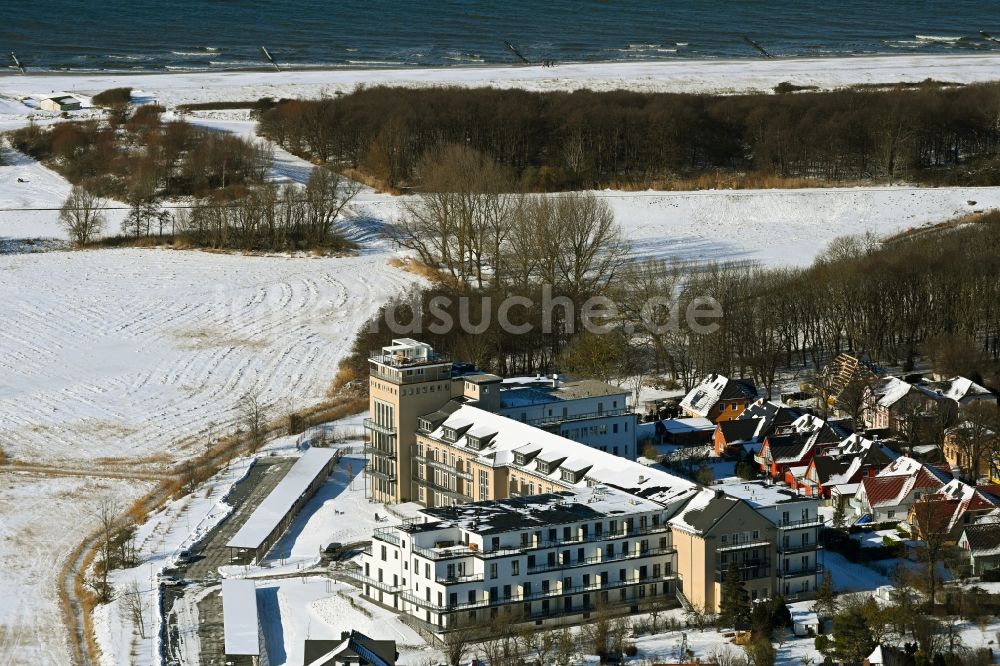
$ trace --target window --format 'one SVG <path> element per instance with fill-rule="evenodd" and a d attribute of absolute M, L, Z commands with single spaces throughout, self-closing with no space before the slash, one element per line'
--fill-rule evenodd
<path fill-rule="evenodd" d="M 489 566 L 489 579 L 496 579 L 498 576 L 498 567 L 497 563 L 491 563 Z"/>
<path fill-rule="evenodd" d="M 758 530 L 754 530 L 752 534 L 752 539 L 755 541 L 759 539 L 759 532 Z"/>
<path fill-rule="evenodd" d="M 514 577 L 519 575 L 519 561 L 514 559 L 511 563 L 511 573 Z"/>
<path fill-rule="evenodd" d="M 618 434 L 619 429 L 619 425 L 618 423 L 614 423 L 612 427 L 612 430 L 613 434 Z"/>
<path fill-rule="evenodd" d="M 382 544 L 381 549 L 381 560 L 385 561 L 386 559 L 387 561 L 387 553 L 386 546 Z"/>

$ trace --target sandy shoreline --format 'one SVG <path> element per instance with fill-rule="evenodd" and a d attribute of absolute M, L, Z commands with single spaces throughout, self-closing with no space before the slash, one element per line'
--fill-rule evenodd
<path fill-rule="evenodd" d="M 251 70 L 127 73 L 97 72 L 82 73 L 35 72 L 0 74 L 0 98 L 11 99 L 23 95 L 69 92 L 91 93 L 117 86 L 130 86 L 155 95 L 160 103 L 173 104 L 207 101 L 256 99 L 263 96 L 310 97 L 348 92 L 359 85 L 436 86 L 440 85 L 513 87 L 531 90 L 622 89 L 638 91 L 724 93 L 769 91 L 784 81 L 827 89 L 853 85 L 919 81 L 931 79 L 967 84 L 1000 79 L 1000 53 L 983 54 L 810 57 L 754 59 L 684 60 L 561 64 L 554 67 L 519 65 L 489 65 L 423 68 L 355 69 L 290 69 L 277 72 L 263 68 Z"/>

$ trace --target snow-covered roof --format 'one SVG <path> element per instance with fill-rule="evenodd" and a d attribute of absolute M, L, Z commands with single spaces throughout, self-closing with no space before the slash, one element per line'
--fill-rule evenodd
<path fill-rule="evenodd" d="M 632 514 L 659 511 L 663 508 L 660 503 L 636 497 L 628 493 L 604 486 L 587 488 L 575 488 L 571 490 L 545 494 L 432 508 L 422 511 L 433 522 L 420 525 L 422 530 L 438 521 L 480 535 L 495 534 L 544 526 L 552 526 L 592 519 L 598 517 L 620 517 Z"/>
<path fill-rule="evenodd" d="M 256 585 L 252 579 L 225 579 L 222 583 L 225 655 L 245 655 L 258 656 L 260 652 L 259 633 L 259 625 L 256 596 Z"/>
<path fill-rule="evenodd" d="M 262 502 L 226 545 L 233 548 L 257 549 L 291 510 L 294 503 L 299 499 L 334 456 L 334 451 L 330 449 L 311 448 L 295 463 L 285 476 Z"/>
<path fill-rule="evenodd" d="M 712 374 L 693 389 L 680 401 L 681 408 L 702 417 L 707 416 L 713 406 L 721 399 L 729 399 L 744 398 L 750 400 L 756 399 L 756 390 L 751 381 L 745 379 L 731 380 L 720 374 Z"/>
<path fill-rule="evenodd" d="M 748 481 L 735 479 L 713 486 L 715 490 L 720 490 L 727 495 L 742 499 L 755 508 L 767 507 L 796 502 L 807 502 L 818 503 L 818 498 L 798 494 L 786 486 L 781 486 L 758 480 Z"/>
<path fill-rule="evenodd" d="M 665 419 L 659 422 L 668 433 L 677 434 L 695 432 L 707 430 L 714 430 L 716 425 L 706 418 L 698 417 L 687 418 Z"/>
<path fill-rule="evenodd" d="M 692 482 L 659 469 L 647 467 L 636 462 L 585 445 L 507 417 L 463 403 L 433 431 L 425 436 L 464 450 L 467 456 L 480 464 L 493 467 L 508 466 L 516 468 L 523 473 L 547 479 L 559 487 L 584 487 L 591 483 L 605 484 L 668 505 L 681 501 L 693 493 L 696 485 Z M 574 485 L 561 479 L 561 467 L 550 468 L 546 474 L 538 470 L 534 460 L 518 466 L 515 462 L 515 452 L 522 453 L 539 450 L 536 460 L 553 461 L 566 461 L 568 469 L 581 469 L 589 465 L 588 473 Z M 477 450 L 468 446 L 467 437 L 462 433 L 453 443 L 444 438 L 444 428 L 459 429 L 456 424 L 469 425 L 475 424 L 476 428 L 497 433 L 492 439 Z"/>

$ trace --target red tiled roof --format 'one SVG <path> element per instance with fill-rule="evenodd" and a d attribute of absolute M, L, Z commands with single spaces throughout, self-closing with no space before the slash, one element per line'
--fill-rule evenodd
<path fill-rule="evenodd" d="M 861 482 L 864 488 L 870 506 L 874 507 L 881 504 L 898 500 L 903 490 L 907 485 L 910 477 L 904 476 L 876 477 L 864 477 Z"/>

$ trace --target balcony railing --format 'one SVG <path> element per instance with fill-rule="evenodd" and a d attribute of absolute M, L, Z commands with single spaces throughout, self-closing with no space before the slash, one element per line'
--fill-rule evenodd
<path fill-rule="evenodd" d="M 472 481 L 473 477 L 471 472 L 461 471 L 445 462 L 422 456 L 416 455 L 413 457 L 416 461 L 432 467 L 439 469 L 467 480 Z"/>
<path fill-rule="evenodd" d="M 595 583 L 585 586 L 579 586 L 568 588 L 558 586 L 554 589 L 532 593 L 528 595 L 520 594 L 513 594 L 508 597 L 502 597 L 494 599 L 484 599 L 454 604 L 440 604 L 420 598 L 407 591 L 401 592 L 400 597 L 405 601 L 419 607 L 439 612 L 450 612 L 498 606 L 513 603 L 521 603 L 555 598 L 584 593 L 605 591 L 625 587 L 663 582 L 676 579 L 676 574 L 671 573 L 655 577 L 651 576 L 641 577 L 636 576 L 622 581 Z"/>
<path fill-rule="evenodd" d="M 366 429 L 383 435 L 395 437 L 397 433 L 395 428 L 379 424 L 370 418 L 365 418 L 363 421 L 363 427 Z"/>
<path fill-rule="evenodd" d="M 447 576 L 443 578 L 439 578 L 437 582 L 447 585 L 452 584 L 457 584 L 471 582 L 483 581 L 485 577 L 483 573 L 475 574 L 457 576 Z"/>
<path fill-rule="evenodd" d="M 601 555 L 580 559 L 573 559 L 563 563 L 558 562 L 551 564 L 547 562 L 526 568 L 526 574 L 534 574 L 596 564 L 649 557 L 673 553 L 677 550 L 671 546 L 667 548 L 651 548 L 637 551 L 631 550 L 626 553 L 621 553 L 610 556 Z"/>
<path fill-rule="evenodd" d="M 390 473 L 384 472 L 374 469 L 370 466 L 366 466 L 364 472 L 367 475 L 377 478 L 389 481 L 396 481 L 397 477 L 394 473 Z"/>
<path fill-rule="evenodd" d="M 717 552 L 722 552 L 746 549 L 751 548 L 768 548 L 772 546 L 772 542 L 760 539 L 752 541 L 735 544 L 728 544 L 717 547 Z"/>
<path fill-rule="evenodd" d="M 414 469 L 412 473 L 412 480 L 430 490 L 445 494 L 454 499 L 464 502 L 472 502 L 474 498 L 470 495 L 466 495 L 459 491 L 435 482 L 430 478 L 420 478 L 418 470 Z M 471 490 L 471 484 L 466 484 L 469 485 Z"/>
<path fill-rule="evenodd" d="M 364 447 L 364 453 L 381 457 L 396 458 L 396 449 L 393 447 L 382 447 L 369 445 Z"/>
<path fill-rule="evenodd" d="M 777 523 L 777 527 L 782 530 L 797 529 L 816 526 L 822 526 L 824 523 L 824 519 L 820 516 L 814 516 L 816 517 L 793 521 L 781 521 Z"/>
<path fill-rule="evenodd" d="M 791 554 L 816 551 L 824 548 L 820 544 L 813 542 L 806 544 L 793 544 L 786 547 L 784 546 L 779 546 L 778 551 L 779 554 Z"/>
<path fill-rule="evenodd" d="M 780 578 L 785 578 L 800 577 L 810 575 L 816 575 L 821 574 L 824 570 L 824 566 L 817 564 L 803 567 L 784 569 L 779 567 L 777 570 L 777 576 Z"/>
<path fill-rule="evenodd" d="M 398 593 L 403 587 L 401 584 L 391 585 L 383 581 L 379 581 L 364 575 L 360 570 L 345 569 L 338 572 L 340 574 L 353 579 L 361 583 L 389 593 Z"/>
<path fill-rule="evenodd" d="M 607 410 L 578 414 L 571 414 L 545 417 L 533 419 L 528 419 L 525 423 L 537 427 L 543 427 L 548 425 L 564 423 L 574 421 L 591 420 L 600 418 L 620 416 L 631 413 L 628 409 L 621 409 Z"/>
<path fill-rule="evenodd" d="M 448 363 L 450 358 L 445 354 L 433 352 L 424 357 L 410 357 L 403 354 L 388 354 L 380 349 L 369 351 L 369 360 L 391 367 L 402 368 L 406 368 Z"/>

